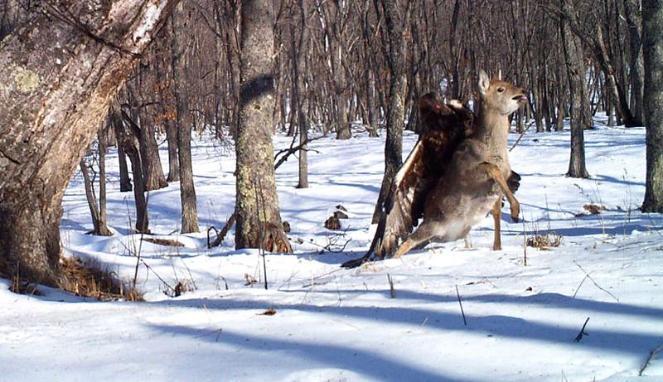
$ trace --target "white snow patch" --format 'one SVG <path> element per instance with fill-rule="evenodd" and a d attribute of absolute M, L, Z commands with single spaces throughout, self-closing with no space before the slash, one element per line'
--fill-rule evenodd
<path fill-rule="evenodd" d="M 592 179 L 566 179 L 569 133 L 526 134 L 511 154 L 512 167 L 523 176 L 518 194 L 526 223 L 511 223 L 505 206 L 503 222 L 503 251 L 492 252 L 492 218 L 487 218 L 471 232 L 474 249 L 466 250 L 462 242 L 429 245 L 400 259 L 388 260 L 353 270 L 339 269 L 339 263 L 363 254 L 372 240 L 370 222 L 383 172 L 383 139 L 362 136 L 346 141 L 323 139 L 310 142 L 309 189 L 296 189 L 298 166 L 294 158 L 278 169 L 277 178 L 282 215 L 291 225 L 295 255 L 265 255 L 269 290 L 263 289 L 263 258 L 254 250 L 235 251 L 232 230 L 221 247 L 207 250 L 205 232 L 189 235 L 169 234 L 180 226 L 178 183 L 149 194 L 151 230 L 161 238 L 178 239 L 185 247 L 167 247 L 140 241 L 140 236 L 129 233 L 128 209 L 135 223 L 132 193 L 120 193 L 116 151 L 108 154 L 108 214 L 115 237 L 94 237 L 85 234 L 91 227 L 81 176 L 74 176 L 66 192 L 61 232 L 66 254 L 100 261 L 128 280 L 134 276 L 137 247 L 149 269 L 139 264 L 138 285 L 145 293 L 146 303 L 101 303 L 88 301 L 46 288 L 42 298 L 10 294 L 7 279 L 0 283 L 0 380 L 53 380 L 88 381 L 93 374 L 96 380 L 297 381 L 657 381 L 663 379 L 662 356 L 655 357 L 640 378 L 636 376 L 651 350 L 663 344 L 663 218 L 638 212 L 644 193 L 644 129 L 602 128 L 586 132 L 587 163 Z M 204 137 L 193 143 L 194 174 L 201 228 L 222 226 L 234 207 L 234 155 L 225 148 Z M 523 234 L 553 231 L 563 236 L 562 246 L 546 251 L 527 248 L 527 263 L 524 267 Z M 351 218 L 343 220 L 343 233 L 324 230 L 323 222 L 338 203 L 347 208 Z M 166 287 L 157 275 L 171 286 L 182 280 L 194 281 L 198 290 L 171 299 L 162 292 Z M 598 215 L 580 215 L 587 202 L 608 207 Z M 573 341 L 588 316 L 587 334 L 578 342 Z M 404 146 L 407 152 L 416 141 L 416 136 L 405 133 Z M 290 137 L 275 137 L 276 148 L 289 146 Z M 460 294 L 468 326 L 463 324 L 455 288 Z M 387 275 L 393 280 L 395 297 L 391 297 Z M 246 286 L 247 274 L 258 282 Z M 167 169 L 167 150 L 160 151 Z M 271 308 L 275 315 L 262 315 Z"/>

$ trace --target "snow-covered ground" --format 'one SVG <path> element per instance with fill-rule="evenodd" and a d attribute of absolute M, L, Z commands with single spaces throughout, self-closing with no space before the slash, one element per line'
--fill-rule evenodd
<path fill-rule="evenodd" d="M 282 213 L 290 225 L 295 255 L 266 255 L 268 290 L 263 289 L 262 259 L 256 250 L 234 251 L 232 233 L 221 247 L 207 250 L 205 233 L 183 236 L 175 234 L 180 224 L 178 184 L 149 194 L 151 232 L 179 240 L 187 247 L 175 248 L 140 242 L 140 235 L 129 235 L 134 206 L 131 193 L 120 194 L 115 154 L 109 155 L 109 217 L 116 236 L 102 239 L 85 235 L 91 226 L 80 175 L 74 176 L 65 197 L 61 239 L 67 255 L 96 259 L 126 279 L 132 278 L 139 248 L 144 263 L 139 264 L 139 284 L 147 302 L 94 302 L 47 289 L 43 297 L 10 294 L 7 281 L 0 279 L 0 381 L 36 380 L 49 381 L 121 380 L 126 381 L 365 381 L 663 381 L 663 355 L 656 355 L 638 377 L 651 352 L 663 347 L 663 217 L 638 212 L 644 191 L 644 129 L 601 128 L 586 133 L 587 163 L 592 179 L 567 179 L 569 133 L 527 134 L 511 154 L 512 167 L 524 177 L 518 195 L 526 222 L 515 224 L 503 214 L 503 251 L 491 252 L 492 224 L 490 217 L 472 232 L 473 249 L 465 249 L 463 242 L 435 244 L 397 260 L 388 260 L 352 270 L 339 269 L 339 264 L 365 252 L 373 234 L 369 223 L 382 176 L 383 139 L 360 135 L 346 142 L 324 138 L 311 144 L 309 189 L 297 189 L 297 163 L 294 157 L 276 172 Z M 201 228 L 224 225 L 234 204 L 233 150 L 201 137 L 194 146 L 195 179 Z M 550 250 L 524 249 L 525 236 L 552 231 L 562 236 L 562 246 Z M 350 215 L 340 232 L 327 231 L 322 224 L 341 203 Z M 173 299 L 162 292 L 182 280 L 197 289 Z M 591 203 L 607 208 L 598 215 L 584 215 L 583 205 Z M 411 149 L 416 137 L 406 133 L 405 150 Z M 278 136 L 276 147 L 287 147 L 290 139 Z M 588 318 L 585 333 L 579 342 L 573 341 Z M 461 296 L 466 325 L 456 295 Z M 259 281 L 247 286 L 247 277 Z M 272 308 L 275 315 L 262 314 Z"/>

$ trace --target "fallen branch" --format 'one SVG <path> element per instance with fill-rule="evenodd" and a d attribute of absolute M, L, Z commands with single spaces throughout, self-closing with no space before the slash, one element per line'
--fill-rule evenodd
<path fill-rule="evenodd" d="M 638 376 L 642 376 L 644 372 L 651 362 L 662 349 L 663 351 L 663 344 L 657 347 L 651 351 L 650 351 L 648 356 L 644 363 L 640 369 L 638 375 Z"/>
<path fill-rule="evenodd" d="M 573 261 L 576 266 L 586 274 L 586 278 L 590 280 L 597 288 L 603 291 L 613 298 L 616 302 L 619 302 L 619 299 L 613 294 L 604 288 L 599 285 L 590 275 L 587 271 L 585 271 L 583 267 L 579 265 L 576 261 Z M 578 288 L 582 285 L 582 281 L 581 283 Z M 576 289 L 576 293 L 577 295 L 577 291 Z"/>
<path fill-rule="evenodd" d="M 234 211 L 232 215 L 231 215 L 213 243 L 209 244 L 209 238 L 208 241 L 208 248 L 212 248 L 217 246 L 221 244 L 225 238 L 228 232 L 232 227 L 235 223 L 236 219 L 236 214 Z M 209 234 L 209 229 L 208 231 L 208 236 Z M 212 228 L 211 226 L 210 229 Z"/>
<path fill-rule="evenodd" d="M 580 331 L 573 341 L 578 342 L 580 342 L 583 337 L 584 336 L 589 334 L 585 332 L 585 330 L 586 326 L 590 318 L 588 316 L 582 327 Z"/>
<path fill-rule="evenodd" d="M 536 121 L 531 121 L 533 122 L 530 122 L 522 133 L 520 133 L 520 134 L 516 141 L 509 150 L 510 153 L 520 142 L 523 137 L 534 123 Z"/>
<path fill-rule="evenodd" d="M 464 310 L 462 304 L 462 302 L 457 285 L 455 287 L 456 289 L 458 302 L 459 304 L 463 320 L 465 326 L 467 326 L 466 315 L 465 317 Z"/>

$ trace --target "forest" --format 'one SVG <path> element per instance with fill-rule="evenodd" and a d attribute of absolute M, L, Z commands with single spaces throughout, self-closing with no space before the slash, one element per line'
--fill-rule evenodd
<path fill-rule="evenodd" d="M 0 0 L 0 307 L 0 380 L 113 380 L 142 378 L 147 380 L 420 381 L 525 381 L 538 380 L 653 381 L 663 378 L 663 240 L 663 2 L 649 0 Z"/>

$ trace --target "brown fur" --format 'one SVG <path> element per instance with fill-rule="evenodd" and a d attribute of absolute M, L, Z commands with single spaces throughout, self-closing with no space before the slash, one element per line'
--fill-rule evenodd
<path fill-rule="evenodd" d="M 520 176 L 511 171 L 508 161 L 506 142 L 509 126 L 508 117 L 525 99 L 523 90 L 503 81 L 490 81 L 484 73 L 481 77 L 482 111 L 477 115 L 465 108 L 457 100 L 445 105 L 436 99 L 433 93 L 423 96 L 419 101 L 420 120 L 422 124 L 422 135 L 398 173 L 384 207 L 384 214 L 380 220 L 371 246 L 366 255 L 361 258 L 344 263 L 342 267 L 356 267 L 367 261 L 374 254 L 378 257 L 399 256 L 431 240 L 448 241 L 464 237 L 472 227 L 489 212 L 493 212 L 495 223 L 495 250 L 500 248 L 500 221 L 502 193 L 506 195 L 511 205 L 511 215 L 516 220 L 519 212 L 519 204 L 512 194 L 519 188 Z M 422 224 L 412 233 L 422 217 Z"/>
<path fill-rule="evenodd" d="M 400 257 L 413 248 L 432 240 L 441 241 L 452 241 L 465 237 L 472 227 L 478 223 L 489 211 L 494 214 L 496 229 L 494 249 L 499 249 L 501 245 L 499 238 L 499 219 L 502 195 L 506 196 L 510 204 L 512 218 L 517 222 L 520 209 L 519 204 L 513 195 L 507 182 L 511 175 L 507 151 L 507 140 L 509 128 L 508 115 L 517 110 L 521 103 L 526 100 L 524 90 L 504 81 L 492 81 L 482 72 L 480 77 L 481 109 L 475 128 L 471 135 L 459 144 L 445 173 L 426 197 L 423 223 L 405 241 L 397 250 L 393 257 Z"/>

